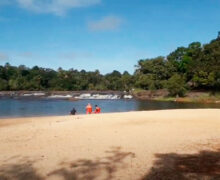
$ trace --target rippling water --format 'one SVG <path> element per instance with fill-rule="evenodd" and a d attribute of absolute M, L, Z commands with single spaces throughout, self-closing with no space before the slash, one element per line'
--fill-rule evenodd
<path fill-rule="evenodd" d="M 40 116 L 44 116 L 63 115 L 67 115 L 74 106 L 79 114 L 85 114 L 85 106 L 90 102 L 94 107 L 97 103 L 101 108 L 103 113 L 108 112 L 122 112 L 135 111 L 148 110 L 171 109 L 175 109 L 198 108 L 220 108 L 220 104 L 207 104 L 185 103 L 167 102 L 147 101 L 133 100 L 135 99 L 130 100 L 126 100 L 122 99 L 118 100 L 81 100 L 72 102 L 67 100 L 37 99 L 9 99 L 3 98 L 5 99 L 0 99 L 0 117 L 17 117 Z"/>

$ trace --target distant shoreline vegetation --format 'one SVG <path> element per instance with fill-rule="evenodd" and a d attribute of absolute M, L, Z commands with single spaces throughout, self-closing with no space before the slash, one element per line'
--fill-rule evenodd
<path fill-rule="evenodd" d="M 106 91 L 110 90 L 115 91 L 130 91 L 135 92 L 137 90 L 144 91 L 142 90 L 151 91 L 166 90 L 169 92 L 168 96 L 177 97 L 184 97 L 187 92 L 200 90 L 205 91 L 209 91 L 215 93 L 220 90 L 220 37 L 207 44 L 203 45 L 198 42 L 193 42 L 187 47 L 179 47 L 174 51 L 170 53 L 167 57 L 160 56 L 155 58 L 138 60 L 134 74 L 129 74 L 126 70 L 123 74 L 115 70 L 111 73 L 103 75 L 97 70 L 93 72 L 88 72 L 84 70 L 79 71 L 74 69 L 66 70 L 60 68 L 56 71 L 52 69 L 37 67 L 29 68 L 23 65 L 16 67 L 7 63 L 3 66 L 0 66 L 0 91 L 19 91 L 23 90 L 32 91 L 85 91 L 89 90 L 102 91 Z"/>

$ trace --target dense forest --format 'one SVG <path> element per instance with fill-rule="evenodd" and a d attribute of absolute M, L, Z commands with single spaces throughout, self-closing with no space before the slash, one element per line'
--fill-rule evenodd
<path fill-rule="evenodd" d="M 162 57 L 162 56 L 150 59 L 145 59 L 139 60 L 133 75 L 130 74 L 126 71 L 122 74 L 116 70 L 109 74 L 103 75 L 97 70 L 93 72 L 87 72 L 84 70 L 79 71 L 74 69 L 66 70 L 60 68 L 56 71 L 52 69 L 37 67 L 29 68 L 23 65 L 18 67 L 12 66 L 7 62 L 4 66 L 0 66 L 0 91 L 7 90 L 7 91 L 14 90 L 66 90 L 70 91 L 75 90 L 125 90 L 127 91 L 133 88 L 148 90 L 168 89 L 171 95 L 176 95 L 183 96 L 187 90 L 207 90 L 216 91 L 220 90 L 220 36 L 216 39 L 207 44 L 203 45 L 198 42 L 193 42 L 187 47 L 178 47 L 175 51 L 170 53 L 167 57 Z"/>

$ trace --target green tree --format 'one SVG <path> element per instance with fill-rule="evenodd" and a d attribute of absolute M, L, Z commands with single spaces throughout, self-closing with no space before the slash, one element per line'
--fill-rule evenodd
<path fill-rule="evenodd" d="M 3 91 L 8 89 L 8 84 L 6 80 L 0 78 L 0 91 Z"/>
<path fill-rule="evenodd" d="M 166 85 L 169 92 L 171 96 L 177 96 L 175 95 L 181 96 L 181 97 L 185 95 L 187 89 L 186 88 L 186 84 L 184 78 L 182 77 L 178 74 L 174 74 L 167 82 L 167 85 Z"/>

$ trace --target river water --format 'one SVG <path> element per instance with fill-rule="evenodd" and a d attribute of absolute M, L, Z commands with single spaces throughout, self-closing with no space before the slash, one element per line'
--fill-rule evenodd
<path fill-rule="evenodd" d="M 66 100 L 42 99 L 16 99 L 4 98 L 0 100 L 0 117 L 20 117 L 43 116 L 48 116 L 65 115 L 69 114 L 69 111 L 74 107 L 77 111 L 78 114 L 85 114 L 85 107 L 87 103 L 91 103 L 94 107 L 96 104 L 101 107 L 103 113 L 112 112 L 123 112 L 134 111 L 151 110 L 174 109 L 200 108 L 220 108 L 220 104 L 208 104 L 186 103 L 168 102 L 148 101 L 134 100 L 136 99 L 128 100 L 123 99 L 117 100 L 85 100 L 73 101 L 73 102 Z"/>

